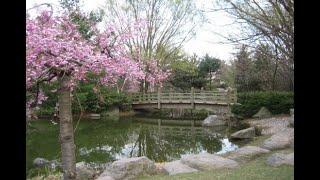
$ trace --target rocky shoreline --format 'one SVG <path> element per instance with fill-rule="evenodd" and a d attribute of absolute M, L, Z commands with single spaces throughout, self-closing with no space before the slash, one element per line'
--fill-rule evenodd
<path fill-rule="evenodd" d="M 150 175 L 161 174 L 174 175 L 182 173 L 190 173 L 202 171 L 209 171 L 223 169 L 230 169 L 239 168 L 240 165 L 256 158 L 264 154 L 271 154 L 265 163 L 275 167 L 283 164 L 290 165 L 294 165 L 294 153 L 285 154 L 281 153 L 272 153 L 272 151 L 281 149 L 292 148 L 294 147 L 294 128 L 290 125 L 290 121 L 292 121 L 293 116 L 289 117 L 271 118 L 256 120 L 249 122 L 252 126 L 258 126 L 262 128 L 262 136 L 273 135 L 265 140 L 260 146 L 245 146 L 231 152 L 221 155 L 205 153 L 195 154 L 190 154 L 182 156 L 180 160 L 162 163 L 155 163 L 146 157 L 129 158 L 113 162 L 111 168 L 107 168 L 97 179 L 99 180 L 126 179 L 133 179 L 143 175 Z M 250 126 L 250 128 L 234 133 L 233 136 L 247 138 L 253 138 L 254 134 L 254 128 Z M 280 125 L 281 128 L 276 127 Z M 117 173 L 114 172 L 116 168 Z"/>

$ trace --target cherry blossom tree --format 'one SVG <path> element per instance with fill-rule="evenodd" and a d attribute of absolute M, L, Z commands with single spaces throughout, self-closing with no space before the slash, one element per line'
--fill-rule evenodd
<path fill-rule="evenodd" d="M 61 156 L 64 179 L 76 179 L 74 132 L 72 121 L 71 103 L 72 96 L 72 92 L 76 86 L 78 81 L 82 81 L 86 79 L 86 73 L 91 72 L 104 75 L 101 78 L 100 83 L 107 86 L 115 85 L 120 78 L 128 79 L 125 81 L 137 81 L 146 77 L 139 62 L 133 60 L 128 54 L 124 46 L 124 42 L 133 35 L 131 32 L 121 34 L 114 30 L 113 26 L 109 25 L 104 32 L 100 33 L 90 41 L 83 38 L 80 34 L 75 24 L 70 20 L 68 15 L 61 15 L 53 16 L 52 12 L 48 11 L 43 11 L 40 15 L 35 18 L 27 16 L 26 25 L 26 68 L 27 106 L 27 117 L 31 119 L 35 109 L 47 98 L 41 89 L 42 83 L 52 83 L 57 82 L 59 86 L 57 90 L 58 96 L 60 127 L 59 138 L 61 146 Z"/>
<path fill-rule="evenodd" d="M 157 60 L 153 59 L 149 61 L 148 61 L 146 65 L 146 73 L 145 77 L 146 81 L 150 84 L 150 91 L 152 92 L 156 91 L 155 90 L 157 84 L 159 88 L 162 88 L 163 84 L 164 81 L 170 76 L 171 72 L 168 68 L 168 70 L 164 70 L 160 68 L 161 67 L 157 64 Z"/>

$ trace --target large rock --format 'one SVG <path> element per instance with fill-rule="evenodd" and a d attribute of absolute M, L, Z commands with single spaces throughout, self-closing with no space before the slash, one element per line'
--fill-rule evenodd
<path fill-rule="evenodd" d="M 235 160 L 236 161 L 242 163 L 246 162 L 258 156 L 263 154 L 271 152 L 269 150 L 254 146 L 245 146 L 243 147 L 238 149 L 230 153 L 227 157 L 229 159 Z"/>
<path fill-rule="evenodd" d="M 57 167 L 61 167 L 61 163 L 60 163 L 56 160 L 54 160 L 50 161 L 44 158 L 36 158 L 35 160 L 34 158 L 33 164 L 34 166 L 39 168 L 46 167 L 50 168 L 51 169 L 56 169 Z"/>
<path fill-rule="evenodd" d="M 165 162 L 158 162 L 160 163 L 155 163 L 156 168 L 156 172 L 154 173 L 159 174 L 163 174 L 163 175 L 167 174 L 167 172 L 164 168 L 164 165 L 167 163 Z"/>
<path fill-rule="evenodd" d="M 225 121 L 221 119 L 219 119 L 217 115 L 211 115 L 207 117 L 202 123 L 203 126 L 221 126 L 226 124 L 226 121 Z"/>
<path fill-rule="evenodd" d="M 248 121 L 251 126 L 253 126 L 258 127 L 262 129 L 261 134 L 262 135 L 272 135 L 277 133 L 283 130 L 284 129 L 288 128 L 290 116 L 287 116 L 283 117 L 276 117 L 263 119 L 255 120 L 250 120 Z M 256 130 L 257 132 L 257 129 Z"/>
<path fill-rule="evenodd" d="M 285 129 L 273 135 L 269 138 L 265 140 L 261 146 L 263 148 L 271 150 L 287 148 L 288 147 L 292 147 L 292 145 L 294 142 L 294 129 L 292 128 L 285 128 Z"/>
<path fill-rule="evenodd" d="M 188 166 L 196 169 L 205 171 L 206 170 L 210 170 L 221 169 L 225 168 L 230 169 L 237 168 L 239 165 L 236 161 L 225 158 L 215 155 L 207 153 L 204 153 L 200 154 L 194 154 L 186 155 L 182 156 L 181 160 L 180 161 Z"/>
<path fill-rule="evenodd" d="M 249 127 L 251 128 L 244 129 L 236 132 L 232 134 L 231 133 L 231 138 L 234 139 L 249 139 L 255 137 L 255 128 L 253 127 Z"/>
<path fill-rule="evenodd" d="M 96 179 L 97 180 L 115 180 L 113 177 L 109 176 L 105 175 L 107 176 L 101 176 Z"/>
<path fill-rule="evenodd" d="M 190 167 L 185 164 L 181 163 L 180 160 L 176 160 L 178 161 L 174 161 L 166 163 L 165 164 L 163 167 L 167 174 L 168 173 L 169 175 L 173 175 L 183 173 L 187 173 L 196 172 L 199 170 Z"/>
<path fill-rule="evenodd" d="M 271 112 L 266 108 L 265 107 L 261 107 L 261 109 L 254 115 L 252 116 L 255 118 L 260 118 L 258 119 L 264 118 L 268 118 L 272 116 Z"/>
<path fill-rule="evenodd" d="M 141 157 L 127 158 L 126 158 L 116 161 L 115 161 L 108 167 L 105 170 L 99 177 L 98 179 L 101 180 L 109 178 L 109 179 L 112 178 L 116 180 L 125 180 L 134 179 L 138 176 L 142 175 L 153 174 L 155 173 L 155 163 L 144 156 Z"/>
<path fill-rule="evenodd" d="M 39 157 L 35 159 L 34 158 L 33 165 L 36 167 L 42 167 L 50 165 L 50 161 L 44 158 L 39 158 Z"/>
<path fill-rule="evenodd" d="M 80 163 L 76 163 L 77 180 L 90 180 L 94 179 L 95 175 L 95 171 L 89 167 L 87 166 L 85 162 L 78 162 Z"/>
<path fill-rule="evenodd" d="M 267 160 L 267 164 L 271 166 L 276 167 L 284 164 L 289 165 L 294 165 L 294 153 L 286 154 L 279 153 L 275 153 L 271 155 Z"/>

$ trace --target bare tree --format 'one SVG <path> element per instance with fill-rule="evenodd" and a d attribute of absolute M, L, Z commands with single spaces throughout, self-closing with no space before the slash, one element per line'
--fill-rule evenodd
<path fill-rule="evenodd" d="M 144 20 L 147 25 L 139 29 L 141 35 L 130 38 L 127 41 L 127 46 L 134 58 L 137 52 L 141 54 L 139 60 L 146 64 L 146 62 L 152 59 L 156 59 L 159 66 L 163 68 L 167 67 L 170 59 L 174 58 L 176 56 L 176 52 L 182 47 L 185 42 L 189 40 L 194 36 L 196 31 L 204 20 L 202 13 L 197 7 L 193 0 L 176 1 L 170 0 L 111 0 L 107 0 L 106 3 L 106 15 L 105 13 L 106 20 L 116 23 L 121 27 L 117 28 L 121 31 L 128 31 L 131 23 Z M 141 85 L 141 89 L 147 92 L 148 86 L 146 80 L 144 80 Z"/>
<path fill-rule="evenodd" d="M 145 36 L 141 36 L 128 40 L 127 44 L 133 54 L 137 47 L 143 54 L 146 59 L 155 58 L 159 59 L 159 63 L 164 62 L 165 59 L 170 57 L 178 49 L 182 47 L 183 43 L 189 40 L 195 34 L 196 30 L 204 19 L 201 12 L 197 8 L 193 0 L 175 1 L 169 0 L 141 0 L 137 1 L 131 0 L 123 0 L 117 1 L 111 0 L 107 0 L 106 7 L 107 8 L 106 15 L 107 19 L 120 24 L 121 30 L 126 31 L 129 23 L 134 21 L 143 19 L 147 21 L 146 29 L 140 29 L 145 32 Z"/>
<path fill-rule="evenodd" d="M 222 10 L 226 12 L 235 19 L 234 23 L 240 26 L 241 34 L 229 34 L 226 38 L 230 42 L 238 44 L 244 44 L 255 49 L 257 46 L 264 45 L 269 47 L 267 51 L 271 50 L 271 52 L 261 52 L 265 54 L 277 64 L 277 67 L 274 73 L 274 77 L 281 72 L 286 77 L 286 81 L 290 81 L 288 85 L 290 90 L 293 90 L 293 86 L 294 78 L 293 74 L 294 68 L 294 62 L 294 0 L 217 0 L 218 4 L 220 8 L 211 10 L 214 12 Z"/>

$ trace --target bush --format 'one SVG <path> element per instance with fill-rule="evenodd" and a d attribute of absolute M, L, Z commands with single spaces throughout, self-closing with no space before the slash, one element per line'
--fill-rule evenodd
<path fill-rule="evenodd" d="M 258 112 L 260 108 L 264 106 L 265 107 L 273 114 L 288 114 L 290 110 L 290 108 L 294 108 L 294 96 L 293 92 L 278 92 L 274 91 L 270 92 L 252 92 L 238 93 L 237 97 L 238 101 L 241 105 L 233 105 L 232 108 L 232 113 L 239 115 L 245 118 L 247 118 L 251 117 L 256 113 Z"/>
<path fill-rule="evenodd" d="M 95 86 L 93 83 L 82 83 L 84 84 L 80 84 L 79 89 L 74 93 L 74 97 L 72 105 L 73 111 L 73 113 L 79 113 L 81 110 L 79 104 L 80 101 L 82 107 L 85 112 L 100 113 L 105 111 L 109 109 L 110 107 L 115 106 L 121 106 L 125 104 L 130 104 L 130 97 L 124 93 L 119 93 L 114 89 L 103 87 L 102 86 L 100 90 L 101 92 L 100 94 L 104 100 L 102 103 L 100 99 L 99 100 L 99 95 L 94 92 L 93 90 Z"/>
<path fill-rule="evenodd" d="M 110 107 L 115 106 L 120 106 L 130 104 L 131 100 L 129 96 L 124 93 L 119 93 L 113 88 L 108 88 L 104 86 L 97 86 L 98 76 L 100 75 L 88 74 L 87 76 L 88 80 L 84 82 L 82 80 L 75 89 L 72 94 L 73 95 L 72 102 L 72 112 L 76 114 L 81 112 L 81 107 L 84 112 L 100 113 L 105 111 L 109 109 Z M 54 115 L 56 103 L 58 102 L 58 95 L 56 91 L 55 91 L 58 87 L 58 82 L 47 84 L 43 84 L 41 88 L 43 89 L 44 93 L 49 98 L 45 101 L 44 101 L 37 113 L 38 116 L 50 116 Z M 100 92 L 99 95 L 93 91 L 95 87 L 99 87 Z M 127 106 L 126 109 L 130 109 Z M 104 102 L 101 100 L 103 98 Z"/>

